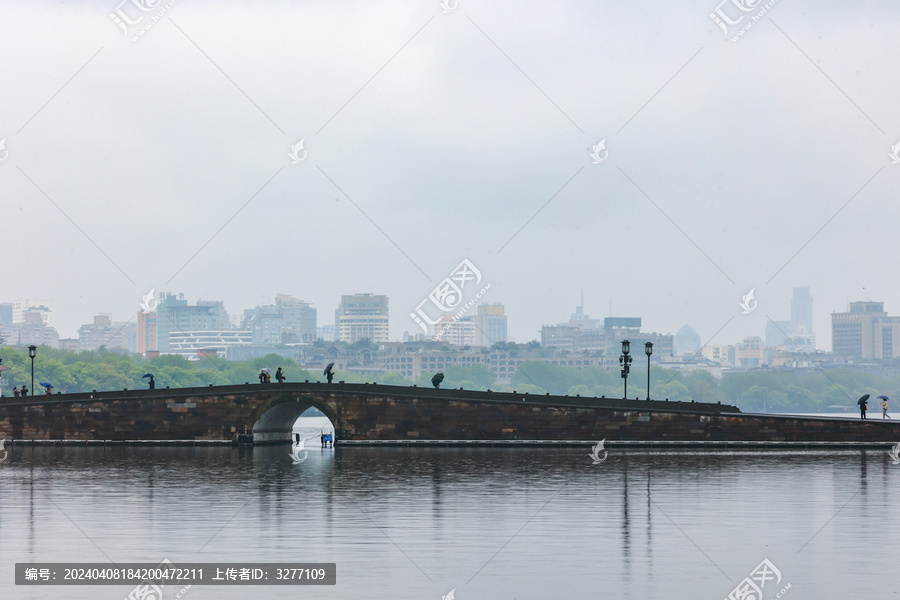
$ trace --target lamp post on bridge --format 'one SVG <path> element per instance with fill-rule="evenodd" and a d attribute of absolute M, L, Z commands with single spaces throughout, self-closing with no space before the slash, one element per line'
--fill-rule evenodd
<path fill-rule="evenodd" d="M 650 401 L 650 359 L 652 352 L 653 344 L 649 341 L 645 343 L 645 352 L 647 356 L 648 360 L 647 381 L 647 401 Z"/>
<path fill-rule="evenodd" d="M 34 395 L 34 360 L 36 356 L 36 351 L 37 349 L 35 345 L 30 345 L 28 348 L 28 354 L 31 360 L 31 386 L 30 390 L 31 395 Z"/>
<path fill-rule="evenodd" d="M 621 376 L 624 380 L 624 392 L 623 399 L 627 399 L 627 379 L 630 369 L 630 365 L 632 361 L 632 357 L 629 355 L 630 351 L 630 340 L 622 340 L 622 355 L 619 359 L 620 364 L 622 367 Z"/>

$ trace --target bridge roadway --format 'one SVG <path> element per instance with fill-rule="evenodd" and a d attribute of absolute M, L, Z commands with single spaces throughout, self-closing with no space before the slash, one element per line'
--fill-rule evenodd
<path fill-rule="evenodd" d="M 142 440 L 195 442 L 233 441 L 246 430 L 253 431 L 254 443 L 289 443 L 294 420 L 310 407 L 319 408 L 334 424 L 338 443 L 431 443 L 438 442 L 479 443 L 566 442 L 607 439 L 611 444 L 631 442 L 638 444 L 730 443 L 795 445 L 812 443 L 877 444 L 900 441 L 900 422 L 874 420 L 862 423 L 852 420 L 742 413 L 734 406 L 703 403 L 631 400 L 378 385 L 306 382 L 238 385 L 148 390 L 127 390 L 0 399 L 0 439 L 125 442 Z"/>

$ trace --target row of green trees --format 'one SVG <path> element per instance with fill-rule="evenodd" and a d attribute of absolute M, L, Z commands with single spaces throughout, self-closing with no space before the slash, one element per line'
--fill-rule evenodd
<path fill-rule="evenodd" d="M 808 374 L 797 372 L 748 372 L 727 374 L 719 380 L 703 370 L 686 374 L 662 368 L 652 368 L 650 383 L 650 397 L 678 401 L 719 402 L 736 405 L 748 411 L 793 412 L 830 412 L 842 407 L 853 411 L 861 394 L 900 396 L 900 376 L 884 377 L 851 368 L 835 369 Z M 325 380 L 320 370 L 310 372 L 289 359 L 273 354 L 249 361 L 231 361 L 211 357 L 191 362 L 179 356 L 165 355 L 149 359 L 110 352 L 71 352 L 41 346 L 34 363 L 36 384 L 43 381 L 52 383 L 55 391 L 68 392 L 138 389 L 146 387 L 145 373 L 153 373 L 158 388 L 257 383 L 260 368 L 283 369 L 289 382 Z M 484 365 L 446 367 L 442 387 L 540 394 L 622 397 L 623 383 L 618 370 L 591 368 L 579 369 L 554 365 L 541 361 L 528 361 L 521 364 L 508 385 L 498 384 L 494 373 Z M 5 395 L 11 395 L 11 387 L 30 383 L 31 363 L 27 353 L 10 348 L 0 348 L 4 369 L 1 380 Z M 394 372 L 362 374 L 343 371 L 337 373 L 337 380 L 356 383 L 377 382 L 382 384 L 431 386 L 431 373 L 426 373 L 414 381 Z M 629 378 L 628 397 L 646 398 L 647 372 L 634 368 Z"/>

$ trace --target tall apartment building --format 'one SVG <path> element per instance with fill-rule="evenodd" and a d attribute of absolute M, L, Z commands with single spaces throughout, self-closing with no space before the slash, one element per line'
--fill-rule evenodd
<path fill-rule="evenodd" d="M 813 297 L 811 296 L 809 287 L 793 288 L 793 295 L 791 301 L 791 334 L 797 334 L 803 332 L 807 334 L 813 334 Z"/>
<path fill-rule="evenodd" d="M 342 295 L 340 304 L 335 312 L 335 336 L 338 341 L 353 343 L 363 339 L 367 339 L 373 342 L 387 342 L 389 337 L 388 297 L 383 295 L 375 295 L 371 293 L 362 293 L 351 295 Z"/>
<path fill-rule="evenodd" d="M 505 343 L 507 340 L 507 318 L 504 305 L 497 303 L 491 304 L 482 304 L 477 307 L 477 313 L 473 318 L 475 329 L 475 336 L 474 345 L 486 347 L 490 347 L 497 343 Z"/>
<path fill-rule="evenodd" d="M 315 341 L 317 337 L 317 311 L 310 304 L 288 295 L 282 294 L 277 294 L 275 304 L 262 306 L 245 310 L 240 329 L 251 332 L 252 343 L 258 345 L 275 345 Z"/>
<path fill-rule="evenodd" d="M 13 322 L 13 303 L 0 303 L 0 326 L 10 326 Z"/>
<path fill-rule="evenodd" d="M 169 335 L 173 332 L 180 333 L 217 330 L 223 331 L 232 329 L 222 301 L 198 301 L 196 305 L 189 305 L 183 294 L 161 293 L 156 310 L 150 313 L 138 312 L 138 352 L 144 354 L 150 351 L 169 352 Z"/>
<path fill-rule="evenodd" d="M 477 346 L 476 341 L 478 333 L 473 317 L 466 317 L 459 319 L 454 319 L 454 315 L 444 314 L 435 326 L 435 339 L 439 340 L 451 346 Z"/>
<path fill-rule="evenodd" d="M 22 299 L 17 301 L 13 304 L 12 315 L 12 324 L 29 322 L 34 325 L 33 317 L 30 322 L 25 317 L 30 313 L 36 313 L 40 314 L 42 323 L 47 326 L 53 326 L 52 311 L 52 306 L 50 302 L 39 300 Z"/>
<path fill-rule="evenodd" d="M 839 357 L 888 360 L 900 355 L 900 317 L 889 316 L 884 310 L 884 302 L 859 301 L 850 303 L 849 312 L 832 313 L 832 335 L 833 353 Z"/>
<path fill-rule="evenodd" d="M 32 345 L 44 345 L 55 348 L 59 348 L 59 335 L 56 329 L 47 323 L 47 311 L 42 310 L 42 307 L 36 307 L 25 311 L 22 321 L 14 321 L 10 329 L 10 339 L 4 343 L 22 347 Z"/>
<path fill-rule="evenodd" d="M 78 332 L 78 351 L 95 351 L 102 347 L 109 349 L 121 349 L 132 353 L 137 351 L 137 326 L 133 323 L 113 322 L 110 314 L 101 314 L 93 317 L 93 323 L 82 325 Z"/>

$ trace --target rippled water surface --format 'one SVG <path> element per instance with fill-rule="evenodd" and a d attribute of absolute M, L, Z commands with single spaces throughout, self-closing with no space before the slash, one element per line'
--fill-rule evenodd
<path fill-rule="evenodd" d="M 604 463 L 592 465 L 588 448 L 322 448 L 312 440 L 305 462 L 294 465 L 287 447 L 126 447 L 14 447 L 0 467 L 0 598 L 123 599 L 134 586 L 15 587 L 13 564 L 33 561 L 202 562 L 229 561 L 337 563 L 337 585 L 326 587 L 191 587 L 182 598 L 407 598 L 439 600 L 454 588 L 456 599 L 684 598 L 722 600 L 766 558 L 781 572 L 781 582 L 768 581 L 762 596 L 768 600 L 790 584 L 783 598 L 900 598 L 900 505 L 900 467 L 883 451 L 819 453 L 661 453 L 612 451 Z M 167 600 L 179 589 L 167 589 Z"/>

